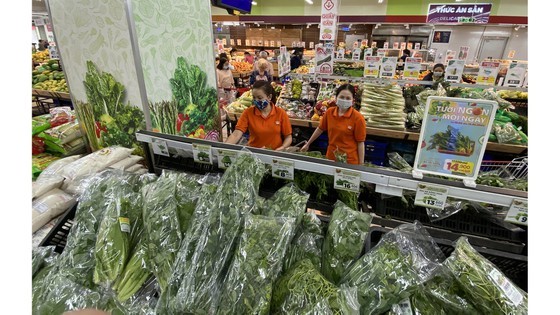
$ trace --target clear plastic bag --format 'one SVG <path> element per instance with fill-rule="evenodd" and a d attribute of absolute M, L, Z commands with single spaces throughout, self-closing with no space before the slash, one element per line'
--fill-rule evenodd
<path fill-rule="evenodd" d="M 275 283 L 272 297 L 271 310 L 271 314 L 359 314 L 359 306 L 356 288 L 344 286 L 338 288 L 324 277 L 313 265 L 309 259 L 304 259 L 296 264 Z"/>
<path fill-rule="evenodd" d="M 309 198 L 309 194 L 301 190 L 293 183 L 289 183 L 281 188 L 269 199 L 262 204 L 262 209 L 261 211 L 262 215 L 273 217 L 292 217 L 296 219 L 296 225 L 299 225 L 303 216 L 306 211 L 307 202 Z"/>
<path fill-rule="evenodd" d="M 445 262 L 445 266 L 449 268 L 467 295 L 479 311 L 485 314 L 528 314 L 528 297 L 527 293 L 520 289 L 506 277 L 496 266 L 481 255 L 470 245 L 466 237 L 460 237 L 455 244 L 455 250 Z"/>
<path fill-rule="evenodd" d="M 329 223 L 323 246 L 321 270 L 323 275 L 331 282 L 338 284 L 344 273 L 359 256 L 363 249 L 365 240 L 368 234 L 372 218 L 370 214 L 353 210 L 340 201 L 337 201 Z"/>
<path fill-rule="evenodd" d="M 269 217 L 249 214 L 245 219 L 244 230 L 241 236 L 240 242 L 224 282 L 217 314 L 269 314 L 270 308 L 270 301 L 272 294 L 273 284 L 281 270 L 284 257 L 289 243 L 295 233 L 295 218 L 279 217 Z"/>
<path fill-rule="evenodd" d="M 60 159 L 53 162 L 43 170 L 36 180 L 36 182 L 40 182 L 53 176 L 62 176 L 62 171 L 65 166 L 80 159 L 80 155 L 73 155 L 75 156 L 71 156 Z"/>
<path fill-rule="evenodd" d="M 391 309 L 392 305 L 397 303 L 406 298 L 422 283 L 432 277 L 439 267 L 444 259 L 444 255 L 422 225 L 416 221 L 415 223 L 403 224 L 384 235 L 376 246 L 358 260 L 343 277 L 341 283 L 350 286 L 356 286 L 361 307 L 361 314 L 380 314 Z"/>
<path fill-rule="evenodd" d="M 32 199 L 39 197 L 40 197 L 46 193 L 56 188 L 60 188 L 64 180 L 65 179 L 61 176 L 50 176 L 52 177 L 45 178 L 40 181 L 41 182 L 36 181 L 32 183 Z"/>
<path fill-rule="evenodd" d="M 117 293 L 116 299 L 120 302 L 124 302 L 129 299 L 138 292 L 147 280 L 149 279 L 152 274 L 148 265 L 147 248 L 143 237 L 133 250 L 127 263 L 122 273 L 113 285 L 113 290 Z"/>
<path fill-rule="evenodd" d="M 32 275 L 33 279 L 43 268 L 53 265 L 55 261 L 59 254 L 55 250 L 55 246 L 48 246 L 42 247 L 34 248 L 32 252 Z"/>
<path fill-rule="evenodd" d="M 465 210 L 467 207 L 469 202 L 464 200 L 457 200 L 453 198 L 447 198 L 443 209 L 425 208 L 431 222 L 435 222 L 449 217 L 457 213 L 462 210 Z"/>
<path fill-rule="evenodd" d="M 407 173 L 411 173 L 413 169 L 406 161 L 398 153 L 394 152 L 387 153 L 389 164 L 391 167 L 396 169 Z"/>
<path fill-rule="evenodd" d="M 313 213 L 305 213 L 303 217 L 300 225 L 296 230 L 296 234 L 290 245 L 284 261 L 283 271 L 287 271 L 298 262 L 306 258 L 310 260 L 314 266 L 321 270 L 322 249 L 324 238 L 324 234 L 320 219 Z"/>
<path fill-rule="evenodd" d="M 37 198 L 32 203 L 32 232 L 36 231 L 42 227 L 54 218 L 60 215 L 72 207 L 76 204 L 76 198 L 57 188 L 55 188 Z"/>
<path fill-rule="evenodd" d="M 158 305 L 158 313 L 178 314 L 183 313 L 213 313 L 219 301 L 219 291 L 220 285 L 234 251 L 236 241 L 242 229 L 243 219 L 246 214 L 252 213 L 258 194 L 258 189 L 265 170 L 264 164 L 250 152 L 243 151 L 232 165 L 225 172 L 215 193 L 209 195 L 209 200 L 201 200 L 197 205 L 193 218 L 182 244 L 178 260 L 174 268 L 178 271 L 174 276 Z"/>

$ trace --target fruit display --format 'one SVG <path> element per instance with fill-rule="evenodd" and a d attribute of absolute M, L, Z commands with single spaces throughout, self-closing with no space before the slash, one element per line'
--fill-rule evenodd
<path fill-rule="evenodd" d="M 252 90 L 247 90 L 249 91 L 244 92 L 238 99 L 227 106 L 227 108 L 228 112 L 235 113 L 242 113 L 245 109 L 250 107 L 251 106 L 253 101 Z"/>
<path fill-rule="evenodd" d="M 369 126 L 379 128 L 403 130 L 405 127 L 405 118 L 406 116 L 404 112 L 405 102 L 400 86 L 396 85 L 380 85 L 369 83 L 364 83 L 364 88 L 362 96 L 360 111 L 366 120 L 366 124 Z"/>
<path fill-rule="evenodd" d="M 281 108 L 285 110 L 289 118 L 304 119 L 308 119 L 312 116 L 313 112 L 313 107 L 310 102 L 305 103 L 300 100 L 289 100 L 284 98 L 280 98 L 276 105 Z"/>
<path fill-rule="evenodd" d="M 54 59 L 35 67 L 35 69 L 32 73 L 32 81 L 34 89 L 46 90 L 58 92 L 68 92 L 68 89 L 64 74 L 60 69 L 58 62 L 59 61 Z"/>
<path fill-rule="evenodd" d="M 235 68 L 234 72 L 251 72 L 253 69 L 253 65 L 250 64 L 250 63 L 242 61 L 230 61 L 230 64 L 234 66 Z"/>
<path fill-rule="evenodd" d="M 421 80 L 429 74 L 432 72 L 430 70 L 426 70 L 421 73 L 420 74 L 418 78 L 418 80 Z"/>
<path fill-rule="evenodd" d="M 292 71 L 295 73 L 300 74 L 308 74 L 310 69 L 310 67 L 308 66 L 303 65 L 299 67 Z"/>
<path fill-rule="evenodd" d="M 50 59 L 50 55 L 48 50 L 44 50 L 42 51 L 38 51 L 32 54 L 32 58 L 33 62 L 39 64 L 47 61 Z"/>
<path fill-rule="evenodd" d="M 502 90 L 498 93 L 501 98 L 506 99 L 524 100 L 528 100 L 528 92 L 515 91 L 511 90 Z"/>

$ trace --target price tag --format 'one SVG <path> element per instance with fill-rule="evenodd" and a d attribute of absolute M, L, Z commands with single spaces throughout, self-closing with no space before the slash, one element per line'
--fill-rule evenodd
<path fill-rule="evenodd" d="M 393 312 L 400 315 L 414 315 L 411 304 L 409 299 L 406 299 L 393 306 Z"/>
<path fill-rule="evenodd" d="M 221 169 L 225 169 L 232 165 L 235 161 L 238 155 L 238 151 L 228 150 L 222 149 L 218 149 L 218 167 Z"/>
<path fill-rule="evenodd" d="M 336 169 L 334 175 L 334 188 L 336 189 L 359 193 L 360 184 L 361 180 L 361 176 L 359 172 L 348 171 L 346 170 Z"/>
<path fill-rule="evenodd" d="M 438 209 L 443 209 L 447 200 L 448 190 L 447 188 L 436 186 L 430 186 L 423 184 L 419 184 L 417 190 L 415 200 L 415 205 L 429 208 Z"/>
<path fill-rule="evenodd" d="M 154 154 L 161 155 L 168 157 L 170 156 L 166 142 L 164 140 L 156 139 L 152 139 L 152 147 Z"/>
<path fill-rule="evenodd" d="M 309 47 L 310 49 L 314 49 L 314 42 L 310 42 L 309 45 Z"/>
<path fill-rule="evenodd" d="M 493 281 L 501 290 L 510 301 L 517 307 L 523 300 L 523 296 L 515 286 L 511 283 L 509 279 L 504 276 L 501 272 L 496 269 L 492 269 L 492 271 L 488 274 Z"/>
<path fill-rule="evenodd" d="M 295 179 L 294 178 L 294 163 L 293 161 L 281 160 L 273 159 L 272 168 L 272 176 L 276 178 L 291 180 Z"/>
<path fill-rule="evenodd" d="M 205 164 L 212 164 L 211 155 L 212 157 L 211 150 L 211 146 L 209 145 L 205 145 L 197 144 L 193 143 L 192 148 L 193 146 L 193 155 L 195 162 Z"/>
<path fill-rule="evenodd" d="M 528 203 L 525 201 L 515 199 L 512 203 L 508 212 L 506 216 L 505 221 L 507 222 L 524 225 L 528 226 Z"/>
<path fill-rule="evenodd" d="M 130 222 L 129 218 L 123 217 L 119 217 L 118 219 L 120 226 L 121 231 L 126 233 L 130 233 Z"/>
<path fill-rule="evenodd" d="M 250 46 L 251 44 L 249 39 L 246 39 L 245 42 L 245 46 Z"/>
<path fill-rule="evenodd" d="M 444 167 L 443 165 L 444 170 L 447 170 L 452 172 L 453 173 L 458 173 L 462 175 L 468 175 L 473 174 L 474 168 L 474 163 L 472 162 L 467 162 L 459 160 L 447 159 L 444 162 Z"/>
<path fill-rule="evenodd" d="M 357 48 L 353 50 L 353 52 L 352 59 L 355 60 L 360 60 L 361 53 L 361 49 L 359 48 Z"/>
<path fill-rule="evenodd" d="M 237 40 L 237 45 L 240 46 L 241 46 L 242 41 L 240 40 L 242 39 L 237 39 L 236 42 Z"/>

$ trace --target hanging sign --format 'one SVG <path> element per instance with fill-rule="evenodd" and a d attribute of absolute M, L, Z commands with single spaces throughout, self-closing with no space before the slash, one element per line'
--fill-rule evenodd
<path fill-rule="evenodd" d="M 222 149 L 218 149 L 217 151 L 218 155 L 218 167 L 221 169 L 225 169 L 232 165 L 235 161 L 238 155 L 238 151 Z"/>
<path fill-rule="evenodd" d="M 294 161 L 273 159 L 272 162 L 272 177 L 289 180 L 293 180 L 294 178 Z"/>
<path fill-rule="evenodd" d="M 372 56 L 373 54 L 373 50 L 372 48 L 369 48 L 365 49 L 364 53 L 364 57 Z"/>
<path fill-rule="evenodd" d="M 359 172 L 343 170 L 339 169 L 335 169 L 334 178 L 334 188 L 341 190 L 359 193 L 360 187 L 361 176 Z"/>
<path fill-rule="evenodd" d="M 424 173 L 458 178 L 473 182 L 476 178 L 481 164 L 498 105 L 495 101 L 472 99 L 454 98 L 430 96 L 427 101 L 415 160 L 413 173 Z"/>
<path fill-rule="evenodd" d="M 382 57 L 381 64 L 381 77 L 384 78 L 393 78 L 395 75 L 396 68 L 397 62 L 397 57 Z"/>
<path fill-rule="evenodd" d="M 420 74 L 421 68 L 421 64 L 422 60 L 421 58 L 417 58 L 407 57 L 405 62 L 403 76 L 406 79 L 412 79 L 417 80 Z"/>
<path fill-rule="evenodd" d="M 193 151 L 193 157 L 195 162 L 205 164 L 212 164 L 212 159 L 211 146 L 209 145 L 205 145 L 193 143 L 192 145 Z"/>
<path fill-rule="evenodd" d="M 344 48 L 340 48 L 337 50 L 336 59 L 344 59 L 344 56 L 345 52 Z"/>
<path fill-rule="evenodd" d="M 377 56 L 367 56 L 365 57 L 364 68 L 364 77 L 371 77 L 378 78 L 381 65 L 381 57 Z"/>
<path fill-rule="evenodd" d="M 513 61 L 509 66 L 506 76 L 504 85 L 510 87 L 521 87 L 527 71 L 528 66 L 528 62 L 523 62 Z"/>
<path fill-rule="evenodd" d="M 360 48 L 355 48 L 353 51 L 352 60 L 360 60 L 361 50 Z"/>
<path fill-rule="evenodd" d="M 461 60 L 466 60 L 467 58 L 470 47 L 466 46 L 461 46 L 459 52 L 458 59 Z"/>
<path fill-rule="evenodd" d="M 417 188 L 414 205 L 424 207 L 435 209 L 443 210 L 447 199 L 448 191 L 446 187 L 428 185 L 420 183 Z"/>
<path fill-rule="evenodd" d="M 316 52 L 316 60 L 317 60 L 315 69 L 315 73 L 322 74 L 332 74 L 334 66 L 334 45 L 331 43 L 327 43 L 323 46 L 317 45 L 315 50 Z"/>
<path fill-rule="evenodd" d="M 430 4 L 428 10 L 426 22 L 432 24 L 450 24 L 467 23 L 484 24 L 488 23 L 492 7 L 492 3 L 462 3 L 460 4 Z"/>
<path fill-rule="evenodd" d="M 505 221 L 509 222 L 528 226 L 528 205 L 527 201 L 520 200 L 514 199 L 506 216 Z"/>
<path fill-rule="evenodd" d="M 337 33 L 338 27 L 338 6 L 339 0 L 322 0 L 320 32 L 319 36 L 320 40 L 329 41 L 335 41 Z"/>
<path fill-rule="evenodd" d="M 445 81 L 456 82 L 460 82 L 461 80 L 465 64 L 465 60 L 464 60 L 453 59 L 448 61 L 448 64 L 445 70 Z"/>
<path fill-rule="evenodd" d="M 479 71 L 476 82 L 477 84 L 494 85 L 499 71 L 500 66 L 500 62 L 497 62 L 485 61 L 481 63 L 479 67 Z"/>

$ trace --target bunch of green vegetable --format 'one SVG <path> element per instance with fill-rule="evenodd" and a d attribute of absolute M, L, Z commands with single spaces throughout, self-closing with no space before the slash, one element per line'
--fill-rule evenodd
<path fill-rule="evenodd" d="M 528 299 L 527 294 L 516 286 L 500 271 L 489 261 L 481 255 L 470 245 L 465 237 L 462 237 L 457 240 L 455 250 L 445 262 L 445 266 L 449 268 L 471 301 L 475 303 L 476 308 L 481 312 L 485 314 L 527 314 L 528 310 Z"/>
<path fill-rule="evenodd" d="M 350 288 L 346 287 L 338 288 L 321 275 L 309 259 L 305 259 L 295 264 L 289 271 L 279 278 L 274 287 L 271 308 L 271 314 L 359 314 L 359 305 L 357 299 L 355 288 Z"/>
<path fill-rule="evenodd" d="M 241 236 L 240 242 L 224 282 L 217 314 L 269 314 L 273 284 L 282 268 L 282 263 L 287 247 L 293 236 L 295 228 L 296 218 L 256 216 L 249 214 L 245 220 L 244 230 Z"/>
<path fill-rule="evenodd" d="M 309 259 L 313 265 L 318 267 L 320 270 L 321 263 L 323 240 L 324 242 L 324 233 L 319 218 L 313 213 L 304 213 L 301 224 L 296 228 L 296 233 L 288 249 L 284 262 L 283 270 L 287 271 L 298 262 L 305 259 Z"/>
<path fill-rule="evenodd" d="M 443 255 L 426 231 L 419 222 L 408 224 L 403 224 L 384 235 L 378 244 L 367 253 L 356 261 L 342 278 L 341 283 L 350 286 L 356 286 L 362 314 L 380 314 L 391 309 L 391 306 L 408 297 L 421 283 L 430 278 L 440 265 L 439 261 L 443 259 Z"/>
<path fill-rule="evenodd" d="M 371 221 L 372 218 L 370 214 L 356 211 L 351 209 L 342 202 L 337 201 L 328 226 L 322 253 L 322 274 L 329 280 L 336 284 L 338 284 L 343 274 L 358 257 L 362 251 L 365 240 L 368 234 Z"/>
<path fill-rule="evenodd" d="M 500 187 L 513 189 L 517 190 L 528 191 L 528 181 L 525 179 L 512 179 L 504 178 L 496 174 L 488 173 L 482 173 L 477 177 L 476 182 L 477 184 L 495 187 Z"/>
<path fill-rule="evenodd" d="M 262 210 L 259 212 L 263 215 L 273 217 L 291 217 L 296 219 L 296 225 L 300 225 L 301 219 L 305 212 L 308 199 L 309 199 L 309 194 L 301 190 L 293 183 L 289 183 L 281 188 L 269 199 L 262 204 Z"/>
<path fill-rule="evenodd" d="M 168 280 L 171 275 L 173 264 L 182 239 L 179 220 L 177 214 L 177 201 L 175 197 L 176 183 L 174 179 L 166 177 L 160 177 L 156 182 L 146 185 L 143 190 L 143 217 L 146 234 L 146 243 L 147 253 L 150 264 L 150 268 L 156 277 L 161 289 L 165 290 L 167 286 Z"/>
<path fill-rule="evenodd" d="M 404 129 L 405 125 L 405 116 L 404 112 L 405 106 L 405 101 L 400 86 L 391 84 L 387 85 L 381 85 L 370 83 L 364 83 L 364 88 L 362 96 L 360 111 L 366 120 L 366 124 L 374 126 L 374 127 L 392 129 Z"/>
<path fill-rule="evenodd" d="M 387 154 L 390 166 L 395 169 L 406 173 L 410 173 L 412 172 L 412 168 L 404 158 L 396 152 L 389 152 Z"/>
<path fill-rule="evenodd" d="M 120 302 L 124 302 L 134 295 L 151 275 L 148 265 L 146 247 L 145 241 L 141 240 L 136 246 L 124 270 L 113 286 L 113 290 L 117 293 L 117 300 Z"/>
<path fill-rule="evenodd" d="M 55 246 L 48 246 L 46 247 L 40 247 L 32 249 L 32 277 L 34 278 L 38 272 L 48 265 L 52 264 L 52 260 L 53 262 L 59 254 L 55 251 Z"/>

